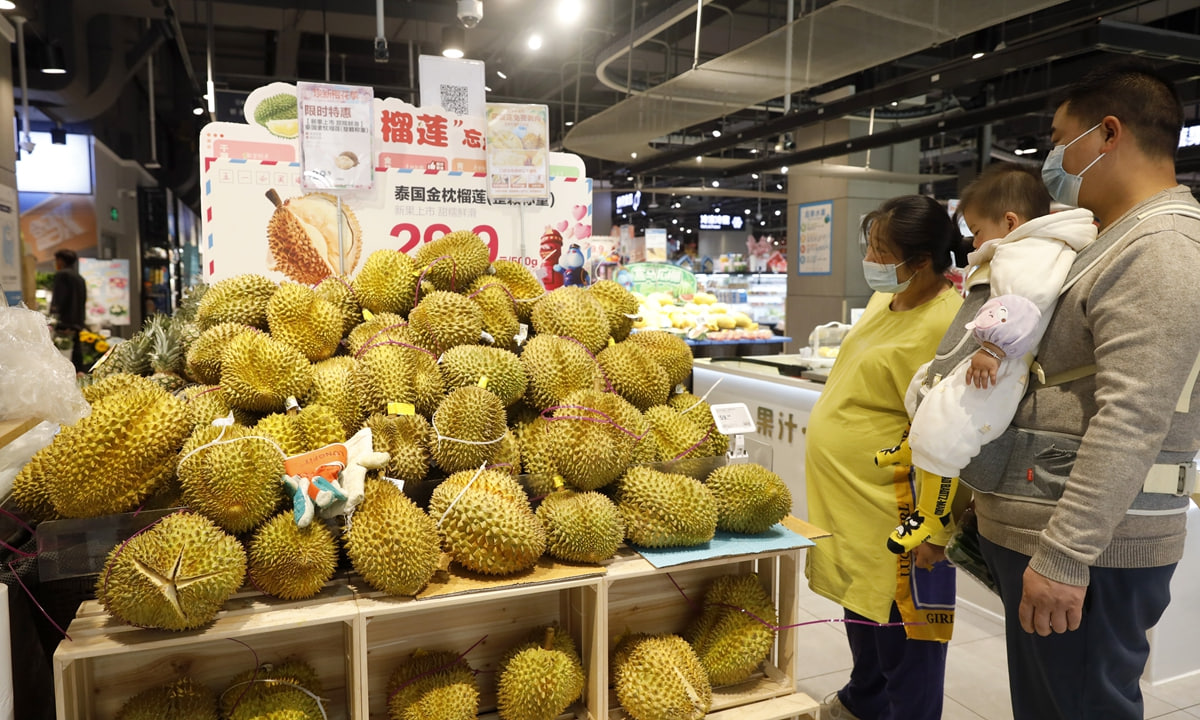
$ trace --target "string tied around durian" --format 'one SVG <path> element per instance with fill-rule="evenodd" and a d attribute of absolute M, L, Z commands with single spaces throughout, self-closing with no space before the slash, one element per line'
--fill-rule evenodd
<path fill-rule="evenodd" d="M 258 679 L 258 673 L 264 666 L 260 661 L 256 651 L 248 644 L 236 638 L 226 638 L 244 646 L 253 654 L 255 664 L 252 676 L 249 680 L 232 684 L 222 692 L 218 699 L 219 702 L 233 689 L 240 686 L 245 686 L 242 692 L 234 702 L 229 711 L 230 717 L 234 716 L 234 712 L 251 687 L 255 683 L 264 683 L 272 685 L 290 686 L 299 690 L 313 699 L 321 713 L 323 720 L 328 720 L 328 715 L 324 705 L 329 699 L 319 697 L 301 685 L 284 680 L 268 678 Z"/>
<path fill-rule="evenodd" d="M 440 530 L 442 523 L 451 510 L 466 492 L 484 472 L 486 467 L 486 463 L 482 463 L 470 480 L 459 492 L 448 506 L 439 519 L 436 526 Z"/>
<path fill-rule="evenodd" d="M 465 659 L 467 655 L 486 640 L 489 635 L 484 635 L 465 651 L 459 654 L 454 660 L 421 673 L 413 677 L 398 685 L 389 695 L 387 699 L 388 706 L 396 694 L 406 687 L 425 677 L 432 675 L 452 667 Z M 478 672 L 472 669 L 473 674 Z"/>
<path fill-rule="evenodd" d="M 685 414 L 696 408 L 702 403 L 707 402 L 708 397 L 725 378 L 724 376 L 720 376 L 714 383 L 703 396 L 702 396 L 694 403 L 684 410 L 680 411 L 680 414 Z"/>
<path fill-rule="evenodd" d="M 607 392 L 611 393 L 615 392 L 613 385 L 604 368 L 599 362 L 596 355 L 583 343 L 575 338 L 565 335 L 561 337 L 576 343 L 581 347 L 596 364 L 600 371 L 601 375 L 605 382 Z"/>
<path fill-rule="evenodd" d="M 460 439 L 442 435 L 436 424 L 436 412 L 434 416 L 430 421 L 431 426 L 435 433 L 439 447 L 442 440 L 445 440 L 465 445 L 482 446 L 493 445 L 503 440 L 507 432 L 507 430 L 495 439 L 482 441 L 475 441 Z"/>
<path fill-rule="evenodd" d="M 220 423 L 221 430 L 215 439 L 197 447 L 188 452 L 176 464 L 181 467 L 185 461 L 202 450 L 217 446 L 224 445 L 246 440 L 260 440 L 266 442 L 278 451 L 283 460 L 287 459 L 288 455 L 276 441 L 266 436 L 254 435 L 249 435 L 223 440 L 226 430 L 233 425 L 234 420 L 232 410 L 227 417 L 214 421 L 214 425 Z"/>
<path fill-rule="evenodd" d="M 498 287 L 508 296 L 513 306 L 514 313 L 516 313 L 518 300 L 509 288 L 500 281 L 497 281 L 489 283 L 481 287 L 467 296 L 470 299 L 474 299 L 483 292 L 493 287 Z"/>
<path fill-rule="evenodd" d="M 397 346 L 420 351 L 425 353 L 438 360 L 440 356 L 425 348 L 395 340 L 384 340 L 373 344 L 365 345 L 355 354 L 355 358 L 358 359 L 369 350 L 383 346 Z"/>
<path fill-rule="evenodd" d="M 447 259 L 451 260 L 452 266 L 450 285 L 450 291 L 455 292 L 457 272 L 457 262 L 451 254 L 445 254 L 432 260 L 423 268 L 418 277 L 414 293 L 414 307 L 419 304 L 420 293 L 422 285 L 426 276 L 437 263 Z"/>
<path fill-rule="evenodd" d="M 382 334 L 389 331 L 406 327 L 409 323 L 405 322 L 390 325 L 381 329 L 368 338 L 362 345 L 362 347 L 370 346 L 375 340 L 378 337 Z"/>
<path fill-rule="evenodd" d="M 611 425 L 620 431 L 639 441 L 645 438 L 649 432 L 638 434 L 621 425 L 609 414 L 597 409 L 581 405 L 569 405 L 565 404 L 549 407 L 541 412 L 541 417 L 547 421 L 578 420 Z M 577 410 L 594 413 L 602 417 L 593 417 L 582 415 L 565 415 L 559 416 L 547 415 L 561 409 L 561 410 Z"/>
<path fill-rule="evenodd" d="M 687 595 L 679 584 L 670 573 L 666 573 L 666 577 L 670 580 L 680 594 L 693 610 L 697 612 L 701 611 L 703 607 L 721 607 L 734 610 L 743 614 L 767 628 L 776 632 L 810 625 L 836 623 L 856 624 L 883 628 L 888 627 L 921 626 L 930 624 L 925 622 L 896 622 L 880 623 L 872 621 L 843 618 L 827 618 L 785 625 L 780 625 L 769 622 L 746 608 L 726 603 L 707 602 L 702 605 L 698 604 Z"/>
<path fill-rule="evenodd" d="M 188 402 L 190 402 L 203 395 L 216 391 L 221 390 L 221 385 L 215 385 L 211 387 L 196 393 L 185 400 Z"/>

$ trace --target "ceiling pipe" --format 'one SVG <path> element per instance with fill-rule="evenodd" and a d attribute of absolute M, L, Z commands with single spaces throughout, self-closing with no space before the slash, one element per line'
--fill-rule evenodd
<path fill-rule="evenodd" d="M 216 104 L 214 70 L 213 66 L 214 38 L 213 0 L 207 0 L 206 37 L 206 65 L 207 71 L 206 88 L 207 108 L 211 121 L 216 121 Z"/>
<path fill-rule="evenodd" d="M 374 58 L 376 63 L 387 63 L 389 59 L 389 54 L 387 41 L 385 33 L 385 23 L 384 0 L 376 0 L 376 35 L 374 41 Z"/>
<path fill-rule="evenodd" d="M 147 81 L 150 134 L 150 161 L 145 165 L 145 169 L 160 169 L 161 165 L 158 160 L 157 147 L 156 103 L 154 61 L 153 54 L 147 57 L 146 63 L 148 76 Z M 151 21 L 147 20 L 147 30 Z"/>
<path fill-rule="evenodd" d="M 27 19 L 19 15 L 10 18 L 16 26 L 19 79 L 22 96 L 22 126 L 23 140 L 19 143 L 21 150 L 27 153 L 32 153 L 35 145 L 30 138 L 29 95 L 27 80 L 27 63 L 25 47 L 25 36 L 24 27 Z"/>

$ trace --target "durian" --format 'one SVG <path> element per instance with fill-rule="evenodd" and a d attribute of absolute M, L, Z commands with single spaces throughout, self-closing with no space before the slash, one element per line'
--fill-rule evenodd
<path fill-rule="evenodd" d="M 343 332 L 343 317 L 338 307 L 320 298 L 315 291 L 306 286 L 294 283 L 286 282 L 280 285 L 268 304 L 268 322 L 272 338 L 297 350 L 312 363 L 331 357 L 338 348 Z"/>
<path fill-rule="evenodd" d="M 527 267 L 520 263 L 508 260 L 497 260 L 492 265 L 493 277 L 503 283 L 509 290 L 516 301 L 516 311 L 520 322 L 528 324 L 531 320 L 533 304 L 547 292 L 542 284 Z"/>
<path fill-rule="evenodd" d="M 479 709 L 479 694 L 474 674 L 467 662 L 452 652 L 430 652 L 416 651 L 413 656 L 394 671 L 387 684 L 388 716 L 390 720 L 475 720 Z"/>
<path fill-rule="evenodd" d="M 531 509 L 525 491 L 516 480 L 506 473 L 494 470 L 469 470 L 452 475 L 435 488 L 430 501 L 430 516 L 436 521 L 447 550 L 454 559 L 470 571 L 492 575 L 505 575 L 522 571 L 534 565 L 545 549 L 545 531 Z"/>
<path fill-rule="evenodd" d="M 211 689 L 186 677 L 182 677 L 165 685 L 148 689 L 128 699 L 117 712 L 114 720 L 163 720 L 167 718 L 174 720 L 218 720 L 216 696 Z"/>
<path fill-rule="evenodd" d="M 270 415 L 259 421 L 255 428 L 255 434 L 266 436 L 274 440 L 288 456 L 299 455 L 335 443 L 345 442 L 346 435 L 339 419 L 329 408 L 319 405 L 310 405 L 293 414 L 280 413 Z"/>
<path fill-rule="evenodd" d="M 706 594 L 700 616 L 690 624 L 685 636 L 705 668 L 712 685 L 729 685 L 747 680 L 768 656 L 775 640 L 776 632 L 773 628 L 778 622 L 777 613 L 771 598 L 762 587 L 755 574 L 722 576 L 714 580 Z"/>
<path fill-rule="evenodd" d="M 506 408 L 524 396 L 528 383 L 526 372 L 518 356 L 506 350 L 469 345 L 461 345 L 447 350 L 443 356 L 440 364 L 445 386 L 449 390 L 472 385 L 480 385 L 482 379 L 487 378 L 481 386 L 496 395 Z"/>
<path fill-rule="evenodd" d="M 649 351 L 651 356 L 661 365 L 668 375 L 668 379 L 672 387 L 684 382 L 692 371 L 693 357 L 691 349 L 683 339 L 671 333 L 663 331 L 647 331 L 643 330 L 629 334 L 627 341 L 638 345 Z"/>
<path fill-rule="evenodd" d="M 792 499 L 788 487 L 777 474 L 758 464 L 737 464 L 718 468 L 709 475 L 705 484 L 716 499 L 718 514 L 717 528 L 728 531 L 753 534 L 765 532 L 781 520 L 790 512 Z"/>
<path fill-rule="evenodd" d="M 689 644 L 678 635 L 660 635 L 656 636 L 631 636 L 618 645 L 613 667 L 617 698 L 623 709 L 633 720 L 698 720 L 706 715 L 712 703 L 712 688 L 704 667 Z"/>
<path fill-rule="evenodd" d="M 564 490 L 552 493 L 543 499 L 536 513 L 545 528 L 547 537 L 547 552 L 557 558 L 573 562 L 598 563 L 613 557 L 625 536 L 624 526 L 618 509 L 608 498 L 598 492 L 579 492 Z"/>
<path fill-rule="evenodd" d="M 468 297 L 478 305 L 482 313 L 483 321 L 483 330 L 493 338 L 493 347 L 512 351 L 517 351 L 517 337 L 520 332 L 520 322 L 517 315 L 517 304 L 510 291 L 503 283 L 488 274 L 477 279 L 468 290 Z"/>
<path fill-rule="evenodd" d="M 53 475 L 48 474 L 42 462 L 50 458 L 49 453 L 38 452 L 21 469 L 13 479 L 12 497 L 21 511 L 31 520 L 37 523 L 61 518 L 50 497 L 50 484 L 53 480 Z"/>
<path fill-rule="evenodd" d="M 224 388 L 227 400 L 232 407 L 263 413 L 283 411 L 288 397 L 302 397 L 310 390 L 312 380 L 311 365 L 300 352 L 262 333 L 252 332 L 238 335 L 229 342 L 222 357 L 220 385 Z"/>
<path fill-rule="evenodd" d="M 707 455 L 716 456 L 724 455 L 728 451 L 729 443 L 728 437 L 719 431 L 712 414 L 711 406 L 703 399 L 689 392 L 681 392 L 671 396 L 667 404 L 705 430 L 707 434 Z"/>
<path fill-rule="evenodd" d="M 414 259 L 422 274 L 422 280 L 430 283 L 439 290 L 460 291 L 466 288 L 477 278 L 486 272 L 489 266 L 489 248 L 479 237 L 470 231 L 459 230 L 425 244 L 418 249 Z"/>
<path fill-rule="evenodd" d="M 390 458 L 383 472 L 386 477 L 409 483 L 424 480 L 428 474 L 430 465 L 429 447 L 432 439 L 431 429 L 427 420 L 422 415 L 391 415 L 377 414 L 367 418 L 366 425 L 372 432 L 373 449 L 378 452 L 387 452 Z"/>
<path fill-rule="evenodd" d="M 464 296 L 444 291 L 436 291 L 425 296 L 409 315 L 409 327 L 417 344 L 439 355 L 456 346 L 479 344 L 483 328 L 483 316 L 480 307 Z"/>
<path fill-rule="evenodd" d="M 268 440 L 254 437 L 251 430 L 239 426 L 219 427 L 208 426 L 197 429 L 184 445 L 177 468 L 184 499 L 189 508 L 211 519 L 230 532 L 239 533 L 249 531 L 267 519 L 276 510 L 282 495 L 283 460 L 280 450 Z"/>
<path fill-rule="evenodd" d="M 664 473 L 647 467 L 633 467 L 622 478 L 618 487 L 618 507 L 625 525 L 627 538 L 635 544 L 647 547 L 667 547 L 700 545 L 712 540 L 715 534 L 717 517 L 716 503 L 711 492 L 700 482 L 685 475 Z"/>
<path fill-rule="evenodd" d="M 593 354 L 599 353 L 609 340 L 609 322 L 603 306 L 582 287 L 565 286 L 548 293 L 535 303 L 532 314 L 532 328 L 539 334 L 557 335 L 574 338 Z"/>
<path fill-rule="evenodd" d="M 362 250 L 362 231 L 356 216 L 348 205 L 340 204 L 335 196 L 327 193 L 314 192 L 280 202 L 279 196 L 272 190 L 266 194 L 276 207 L 268 223 L 267 231 L 270 269 L 277 270 L 296 282 L 313 286 L 331 275 L 352 274 L 358 265 Z"/>
<path fill-rule="evenodd" d="M 638 410 L 618 395 L 594 390 L 581 390 L 569 395 L 547 421 L 549 428 L 549 448 L 556 469 L 569 484 L 583 490 L 593 490 L 604 486 L 619 478 L 631 463 L 638 438 L 645 433 L 645 423 Z"/>
<path fill-rule="evenodd" d="M 333 411 L 341 424 L 346 437 L 350 437 L 362 427 L 363 416 L 352 383 L 355 361 L 352 357 L 338 356 L 311 365 L 312 384 L 307 395 L 302 398 L 304 403 L 310 405 L 321 405 Z"/>
<path fill-rule="evenodd" d="M 119 395 L 134 389 L 144 389 L 155 387 L 154 383 L 146 377 L 124 373 L 116 373 L 107 376 L 82 389 L 82 395 L 89 405 L 94 404 L 110 396 Z"/>
<path fill-rule="evenodd" d="M 412 334 L 408 329 L 408 322 L 401 316 L 391 313 L 379 313 L 373 315 L 370 320 L 365 320 L 356 325 L 349 333 L 346 340 L 347 347 L 353 355 L 357 355 L 369 346 L 397 342 L 409 345 L 415 345 L 415 340 Z"/>
<path fill-rule="evenodd" d="M 360 417 L 386 412 L 389 402 L 412 403 L 418 412 L 428 417 L 434 412 L 445 396 L 442 378 L 435 356 L 422 349 L 390 344 L 378 344 L 361 353 L 356 360 L 352 375 L 353 391 L 358 401 Z"/>
<path fill-rule="evenodd" d="M 585 679 L 582 664 L 571 636 L 553 626 L 537 631 L 544 635 L 540 642 L 527 643 L 514 649 L 501 662 L 498 681 L 498 710 L 501 720 L 554 720 L 581 696 Z"/>
<path fill-rule="evenodd" d="M 609 331 L 615 341 L 619 343 L 627 338 L 632 328 L 633 316 L 639 313 L 639 303 L 636 297 L 617 282 L 606 279 L 597 282 L 588 287 L 588 291 L 603 307 L 609 322 Z"/>
<path fill-rule="evenodd" d="M 347 277 L 339 275 L 331 275 L 319 283 L 314 289 L 318 297 L 332 304 L 338 311 L 342 319 L 341 337 L 347 335 L 362 319 L 362 310 L 355 292 Z"/>
<path fill-rule="evenodd" d="M 276 288 L 276 284 L 261 275 L 246 274 L 226 279 L 213 284 L 202 298 L 197 313 L 197 321 L 202 329 L 206 330 L 216 325 L 229 322 L 256 327 L 263 330 L 267 329 L 267 305 Z"/>
<path fill-rule="evenodd" d="M 526 398 L 534 408 L 541 410 L 560 404 L 569 395 L 578 390 L 604 388 L 604 383 L 600 367 L 586 349 L 577 342 L 570 339 L 547 335 L 540 335 L 532 338 L 525 346 L 520 357 L 529 380 Z"/>
<path fill-rule="evenodd" d="M 597 360 L 615 391 L 630 402 L 640 410 L 644 411 L 655 405 L 661 405 L 667 402 L 671 388 L 665 370 L 644 350 L 639 346 L 626 343 L 618 343 L 607 348 L 597 355 Z"/>
<path fill-rule="evenodd" d="M 253 425 L 256 421 L 256 416 L 246 411 L 231 408 L 220 385 L 193 385 L 180 392 L 178 396 L 186 403 L 193 428 L 208 426 L 216 420 L 225 418 L 232 412 L 236 423 L 243 425 Z"/>
<path fill-rule="evenodd" d="M 186 374 L 200 384 L 214 385 L 220 382 L 221 368 L 221 361 L 225 351 L 233 339 L 243 333 L 252 331 L 252 327 L 238 323 L 222 323 L 213 326 L 203 332 L 188 350 L 186 357 Z"/>
<path fill-rule="evenodd" d="M 491 462 L 497 453 L 506 431 L 506 416 L 503 405 L 495 395 L 476 385 L 455 390 L 445 397 L 433 415 L 432 424 L 435 436 L 432 442 L 432 456 L 437 466 L 448 473 L 474 469 Z"/>
<path fill-rule="evenodd" d="M 322 720 L 326 717 L 319 700 L 323 691 L 322 684 L 315 670 L 306 661 L 290 659 L 275 665 L 262 665 L 234 676 L 229 687 L 221 696 L 222 717 L 228 720 Z"/>
<path fill-rule="evenodd" d="M 353 281 L 352 286 L 361 307 L 373 313 L 390 313 L 406 316 L 413 307 L 416 287 L 416 265 L 407 254 L 391 250 L 381 249 L 372 253 Z"/>
<path fill-rule="evenodd" d="M 497 451 L 490 464 L 488 469 L 499 469 L 515 476 L 520 475 L 522 466 L 521 460 L 520 445 L 513 430 L 509 428 L 501 442 Z"/>
<path fill-rule="evenodd" d="M 393 595 L 414 595 L 426 585 L 437 569 L 440 554 L 438 533 L 435 523 L 390 481 L 368 478 L 365 485 L 365 499 L 355 513 L 345 540 L 347 553 L 356 571 L 374 588 Z"/>
<path fill-rule="evenodd" d="M 336 566 L 338 551 L 332 534 L 323 522 L 317 521 L 303 528 L 298 527 L 291 512 L 285 511 L 269 520 L 255 532 L 248 549 L 248 572 L 251 583 L 268 594 L 288 600 L 304 599 L 316 595 L 333 575 Z"/>
<path fill-rule="evenodd" d="M 647 410 L 644 416 L 650 427 L 650 436 L 658 452 L 657 461 L 667 462 L 684 458 L 708 457 L 710 432 L 683 415 L 668 406 L 656 406 Z"/>
<path fill-rule="evenodd" d="M 166 517 L 152 527 L 111 550 L 97 581 L 96 597 L 112 615 L 133 625 L 172 630 L 183 630 L 197 628 L 211 621 L 224 603 L 241 585 L 245 576 L 246 557 L 240 543 L 204 517 L 190 512 L 180 512 Z"/>
<path fill-rule="evenodd" d="M 516 432 L 520 448 L 520 454 L 525 474 L 534 475 L 547 475 L 552 476 L 557 474 L 557 460 L 552 443 L 553 439 L 550 433 L 550 422 L 543 418 L 539 417 L 517 427 Z"/>

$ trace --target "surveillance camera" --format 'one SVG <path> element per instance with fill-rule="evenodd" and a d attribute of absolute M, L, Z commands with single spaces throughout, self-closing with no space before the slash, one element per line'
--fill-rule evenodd
<path fill-rule="evenodd" d="M 462 25 L 469 29 L 475 27 L 479 23 L 483 16 L 483 4 L 482 0 L 457 0 L 457 16 Z"/>
<path fill-rule="evenodd" d="M 27 138 L 20 141 L 19 145 L 21 149 L 24 153 L 29 154 L 34 151 L 35 145 L 30 139 Z"/>
<path fill-rule="evenodd" d="M 389 60 L 389 52 L 386 38 L 378 37 L 374 41 L 374 59 L 376 63 L 387 63 Z"/>

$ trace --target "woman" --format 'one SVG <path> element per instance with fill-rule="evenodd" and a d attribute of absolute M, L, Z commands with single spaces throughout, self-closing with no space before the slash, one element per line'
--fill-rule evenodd
<path fill-rule="evenodd" d="M 807 573 L 811 590 L 845 607 L 847 633 L 854 664 L 849 683 L 829 702 L 823 718 L 860 718 L 864 720 L 917 720 L 941 718 L 946 648 L 953 611 L 953 570 L 944 564 L 931 571 L 932 563 L 932 550 L 922 545 L 917 557 L 891 555 L 880 542 L 914 506 L 915 496 L 907 472 L 875 466 L 875 451 L 897 443 L 908 424 L 904 395 L 917 368 L 931 357 L 963 300 L 944 276 L 951 263 L 951 251 L 962 239 L 945 209 L 932 199 L 916 195 L 893 198 L 865 217 L 861 228 L 869 243 L 863 264 L 867 282 L 875 292 L 864 313 L 845 338 L 824 389 L 811 414 L 807 434 L 806 472 L 810 521 L 833 534 L 808 551 Z M 913 613 L 919 595 L 922 610 L 933 593 L 946 609 L 931 625 L 876 627 L 870 623 L 926 622 L 929 612 Z M 924 588 L 929 580 L 942 581 L 940 588 Z"/>

